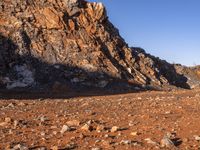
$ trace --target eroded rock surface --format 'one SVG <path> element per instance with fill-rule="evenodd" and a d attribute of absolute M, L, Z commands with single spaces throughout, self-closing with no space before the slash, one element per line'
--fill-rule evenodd
<path fill-rule="evenodd" d="M 174 66 L 148 54 L 140 48 L 130 48 L 119 34 L 118 30 L 112 25 L 108 19 L 105 8 L 102 3 L 90 3 L 83 0 L 26 0 L 22 1 L 14 0 L 3 0 L 0 4 L 0 75 L 2 87 L 7 87 L 12 83 L 21 81 L 20 87 L 37 87 L 43 85 L 53 86 L 57 82 L 68 85 L 78 85 L 98 87 L 108 87 L 110 84 L 122 82 L 131 85 L 144 87 L 148 86 L 157 87 L 161 87 L 173 85 L 178 87 L 189 88 L 186 77 L 177 73 Z M 26 66 L 30 72 L 28 73 L 35 79 L 27 84 L 23 84 L 24 79 L 18 79 L 24 76 L 18 76 L 15 70 L 16 66 Z"/>

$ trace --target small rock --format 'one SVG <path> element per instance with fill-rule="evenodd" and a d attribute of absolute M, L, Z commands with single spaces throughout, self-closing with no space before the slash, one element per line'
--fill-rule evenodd
<path fill-rule="evenodd" d="M 87 124 L 86 124 L 80 128 L 82 129 L 80 130 L 88 131 L 92 131 L 93 127 Z"/>
<path fill-rule="evenodd" d="M 91 125 L 93 122 L 93 120 L 90 120 L 86 122 L 88 123 L 86 124 Z"/>
<path fill-rule="evenodd" d="M 19 144 L 15 145 L 12 149 L 13 150 L 28 150 L 28 147 L 24 145 Z"/>
<path fill-rule="evenodd" d="M 98 125 L 96 129 L 97 132 L 101 132 L 105 130 L 105 126 L 101 125 Z"/>
<path fill-rule="evenodd" d="M 95 145 L 97 143 L 100 143 L 102 141 L 98 139 L 98 140 L 95 141 Z"/>
<path fill-rule="evenodd" d="M 166 111 L 165 114 L 171 114 L 171 111 Z"/>
<path fill-rule="evenodd" d="M 104 137 L 106 138 L 109 138 L 109 135 L 107 134 L 106 133 Z"/>
<path fill-rule="evenodd" d="M 183 142 L 188 142 L 190 140 L 187 138 L 183 138 Z"/>
<path fill-rule="evenodd" d="M 47 148 L 45 147 L 37 147 L 37 150 L 47 150 Z"/>
<path fill-rule="evenodd" d="M 196 135 L 194 135 L 194 137 L 196 141 L 200 141 L 200 136 Z"/>
<path fill-rule="evenodd" d="M 14 128 L 16 128 L 17 127 L 19 122 L 17 121 L 19 120 L 14 120 Z"/>
<path fill-rule="evenodd" d="M 80 139 L 84 139 L 86 136 L 85 135 L 81 133 L 79 136 Z"/>
<path fill-rule="evenodd" d="M 53 135 L 57 135 L 57 131 L 53 131 L 53 133 L 52 131 Z"/>
<path fill-rule="evenodd" d="M 69 121 L 66 123 L 69 127 L 70 126 L 76 127 L 80 125 L 80 121 L 76 120 L 71 120 L 73 121 Z"/>
<path fill-rule="evenodd" d="M 161 147 L 171 148 L 176 146 L 174 144 L 171 140 L 171 139 L 166 136 L 164 136 L 160 143 Z"/>
<path fill-rule="evenodd" d="M 123 140 L 119 143 L 125 145 L 129 145 L 133 142 L 130 140 Z"/>
<path fill-rule="evenodd" d="M 5 126 L 9 124 L 6 122 L 2 122 L 1 121 L 0 126 L 4 127 Z"/>
<path fill-rule="evenodd" d="M 137 132 L 131 132 L 131 134 L 129 135 L 136 136 L 140 134 Z"/>
<path fill-rule="evenodd" d="M 25 106 L 26 104 L 22 102 L 21 102 L 17 105 L 20 106 Z"/>
<path fill-rule="evenodd" d="M 11 103 L 6 107 L 13 108 L 16 106 L 12 103 Z"/>
<path fill-rule="evenodd" d="M 111 146 L 111 142 L 109 141 L 102 141 L 102 145 L 106 146 L 107 148 Z"/>
<path fill-rule="evenodd" d="M 67 125 L 63 125 L 63 126 L 60 132 L 62 133 L 60 134 L 63 134 L 68 131 L 71 131 L 71 128 Z"/>
<path fill-rule="evenodd" d="M 116 132 L 120 130 L 120 128 L 116 126 L 114 126 L 111 128 L 111 132 Z"/>
<path fill-rule="evenodd" d="M 41 132 L 41 134 L 40 132 L 41 136 L 45 136 L 45 132 Z"/>
<path fill-rule="evenodd" d="M 90 150 L 103 150 L 100 148 L 93 148 Z"/>
<path fill-rule="evenodd" d="M 58 146 L 53 146 L 52 145 L 51 150 L 59 150 Z"/>
<path fill-rule="evenodd" d="M 147 141 L 148 144 L 157 145 L 158 145 L 158 143 L 154 141 L 150 138 L 146 138 L 145 141 Z"/>
<path fill-rule="evenodd" d="M 41 116 L 39 119 L 42 123 L 49 120 L 46 116 Z"/>
<path fill-rule="evenodd" d="M 12 119 L 8 117 L 6 117 L 5 120 L 6 123 L 11 123 Z"/>

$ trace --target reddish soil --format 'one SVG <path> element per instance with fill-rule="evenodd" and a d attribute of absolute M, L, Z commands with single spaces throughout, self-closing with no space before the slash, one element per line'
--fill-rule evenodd
<path fill-rule="evenodd" d="M 87 150 L 114 149 L 120 150 L 129 149 L 168 149 L 161 147 L 160 143 L 164 135 L 170 134 L 174 136 L 171 139 L 175 145 L 174 149 L 192 149 L 196 150 L 200 149 L 200 115 L 200 90 L 177 90 L 175 91 L 153 91 L 105 96 L 90 96 L 65 99 L 34 99 L 36 100 L 1 99 L 0 104 L 0 149 L 9 149 L 19 144 L 31 149 L 54 149 L 83 149 Z M 70 131 L 67 131 L 62 134 L 60 132 L 63 126 L 68 124 Z M 87 123 L 91 129 L 87 131 L 80 129 Z M 114 125 L 120 128 L 115 132 L 110 131 Z M 102 130 L 97 131 L 97 128 L 102 128 Z M 72 121 L 71 125 L 68 121 Z"/>

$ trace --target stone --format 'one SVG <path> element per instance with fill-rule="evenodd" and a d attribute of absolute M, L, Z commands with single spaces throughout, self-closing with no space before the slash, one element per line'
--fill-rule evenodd
<path fill-rule="evenodd" d="M 82 132 L 79 136 L 80 139 L 84 139 L 86 137 Z"/>
<path fill-rule="evenodd" d="M 62 133 L 60 134 L 63 134 L 68 131 L 71 131 L 71 128 L 67 125 L 63 125 L 63 126 L 60 132 Z"/>
<path fill-rule="evenodd" d="M 111 132 L 116 132 L 120 130 L 121 129 L 117 126 L 113 126 L 111 129 Z"/>
<path fill-rule="evenodd" d="M 19 144 L 15 145 L 12 149 L 13 150 L 28 150 L 30 149 L 26 146 L 21 144 Z"/>
<path fill-rule="evenodd" d="M 6 107 L 14 108 L 15 106 L 16 105 L 12 103 L 8 103 L 10 104 Z"/>
<path fill-rule="evenodd" d="M 90 150 L 101 150 L 103 149 L 99 148 L 95 147 L 97 148 L 93 148 Z"/>
<path fill-rule="evenodd" d="M 76 120 L 70 120 L 72 121 L 67 121 L 66 123 L 68 126 L 77 127 L 80 125 L 80 121 Z"/>
<path fill-rule="evenodd" d="M 194 137 L 196 141 L 200 141 L 200 136 L 196 135 L 194 135 Z"/>
<path fill-rule="evenodd" d="M 17 129 L 17 127 L 19 124 L 18 120 L 14 120 L 13 124 L 15 129 L 16 127 Z"/>
<path fill-rule="evenodd" d="M 105 130 L 105 126 L 103 125 L 98 125 L 96 128 L 97 133 L 98 132 L 101 132 Z"/>
<path fill-rule="evenodd" d="M 49 120 L 46 116 L 42 116 L 38 119 L 42 122 L 44 122 Z"/>
<path fill-rule="evenodd" d="M 129 145 L 133 142 L 130 140 L 123 140 L 119 143 L 125 145 Z"/>
<path fill-rule="evenodd" d="M 59 147 L 57 146 L 53 146 L 52 145 L 51 150 L 59 150 Z"/>
<path fill-rule="evenodd" d="M 82 126 L 81 129 L 81 130 L 86 131 L 92 131 L 93 129 L 94 128 L 90 125 L 86 124 Z"/>
<path fill-rule="evenodd" d="M 11 123 L 12 121 L 13 120 L 9 117 L 7 117 L 4 119 L 6 123 Z"/>
<path fill-rule="evenodd" d="M 161 147 L 171 148 L 176 146 L 174 144 L 171 140 L 171 139 L 166 136 L 164 136 L 160 143 Z"/>
<path fill-rule="evenodd" d="M 131 132 L 130 135 L 135 136 L 139 135 L 139 134 L 136 130 L 135 132 Z"/>
<path fill-rule="evenodd" d="M 3 127 L 7 126 L 9 124 L 6 122 L 0 122 L 0 126 Z"/>

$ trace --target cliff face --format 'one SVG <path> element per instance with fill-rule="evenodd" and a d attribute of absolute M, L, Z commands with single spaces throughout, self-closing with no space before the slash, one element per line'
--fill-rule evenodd
<path fill-rule="evenodd" d="M 176 69 L 176 71 L 180 74 L 184 75 L 187 79 L 187 83 L 190 87 L 192 89 L 199 88 L 200 86 L 200 66 L 188 67 L 180 65 L 174 65 Z"/>
<path fill-rule="evenodd" d="M 58 82 L 64 84 L 89 86 L 100 87 L 106 87 L 113 83 L 127 83 L 134 86 L 147 86 L 147 85 L 159 87 L 172 85 L 185 88 L 189 88 L 186 77 L 177 73 L 174 66 L 157 58 L 145 53 L 145 51 L 139 48 L 130 48 L 119 34 L 118 30 L 109 22 L 105 8 L 102 3 L 90 3 L 83 0 L 26 0 L 22 1 L 14 0 L 2 0 L 0 4 L 0 78 L 2 87 L 10 89 L 17 87 L 35 87 L 43 85 L 53 85 Z"/>

